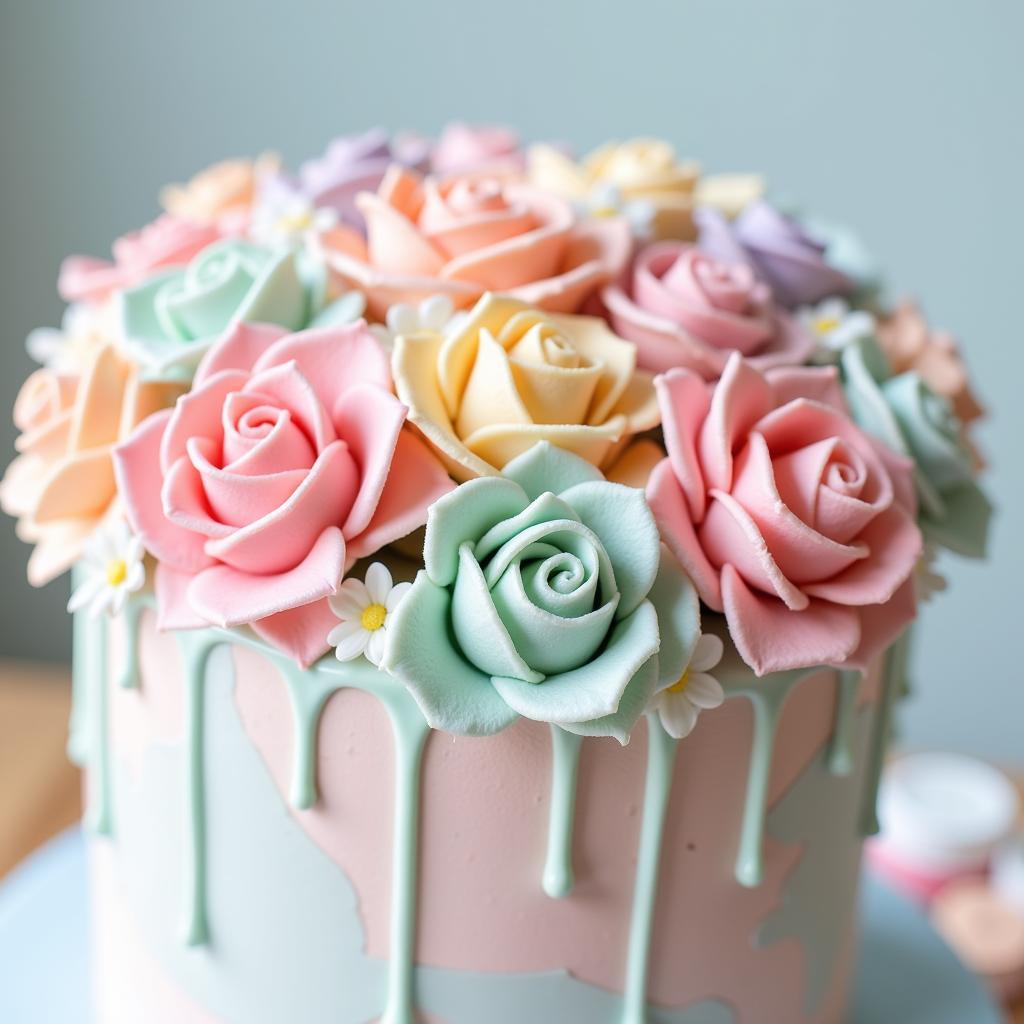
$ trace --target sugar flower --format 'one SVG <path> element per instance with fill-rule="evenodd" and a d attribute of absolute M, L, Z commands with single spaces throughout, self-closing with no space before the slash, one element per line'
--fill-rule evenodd
<path fill-rule="evenodd" d="M 699 209 L 696 219 L 700 230 L 699 241 L 701 248 L 719 260 L 728 263 L 746 262 L 772 289 L 778 302 L 788 309 L 816 303 L 829 296 L 850 294 L 855 284 L 845 273 L 828 263 L 826 242 L 814 237 L 801 223 L 762 199 L 749 204 L 733 222 L 711 207 Z"/>
<path fill-rule="evenodd" d="M 690 734 L 695 726 L 700 712 L 720 706 L 725 698 L 723 688 L 717 679 L 710 673 L 720 662 L 724 648 L 722 640 L 715 634 L 702 633 L 697 643 L 689 663 L 679 680 L 661 691 L 655 698 L 653 706 L 658 713 L 663 727 L 674 738 L 681 739 Z"/>
<path fill-rule="evenodd" d="M 665 240 L 642 249 L 635 260 L 631 280 L 607 286 L 601 296 L 615 331 L 637 345 L 639 366 L 658 373 L 682 365 L 710 380 L 719 377 L 731 353 L 739 352 L 759 368 L 800 363 L 812 352 L 814 339 L 775 302 L 771 289 L 746 262 L 726 262 L 714 258 L 692 244 Z"/>
<path fill-rule="evenodd" d="M 913 461 L 921 528 L 930 541 L 971 558 L 985 555 L 992 508 L 987 498 L 975 481 L 972 454 L 966 443 L 962 426 L 949 399 L 933 391 L 919 374 L 910 370 L 893 377 L 883 352 L 874 338 L 864 338 L 844 348 L 840 363 L 845 394 L 854 418 L 866 431 Z"/>
<path fill-rule="evenodd" d="M 133 534 L 124 520 L 119 515 L 99 528 L 86 545 L 81 566 L 83 578 L 72 594 L 67 606 L 69 613 L 85 608 L 91 617 L 97 617 L 105 611 L 113 617 L 120 614 L 129 595 L 140 590 L 145 582 L 144 549 L 141 539 Z"/>
<path fill-rule="evenodd" d="M 351 576 L 343 581 L 336 594 L 328 599 L 330 608 L 340 621 L 328 634 L 327 641 L 334 649 L 338 661 L 350 661 L 362 655 L 375 666 L 379 666 L 384 656 L 388 628 L 395 610 L 413 585 L 409 582 L 393 583 L 392 575 L 383 563 L 374 562 L 367 568 L 363 582 Z"/>
<path fill-rule="evenodd" d="M 692 240 L 695 236 L 693 219 L 694 191 L 699 175 L 699 167 L 695 162 L 679 160 L 672 146 L 658 139 L 635 139 L 623 143 L 611 142 L 598 148 L 578 163 L 559 149 L 548 145 L 537 145 L 530 149 L 528 163 L 529 180 L 534 185 L 578 203 L 591 204 L 594 196 L 614 197 L 614 208 L 632 212 L 635 225 L 643 227 L 643 236 L 655 239 L 673 239 Z"/>
<path fill-rule="evenodd" d="M 636 349 L 612 333 L 600 317 L 546 314 L 515 298 L 488 294 L 465 316 L 450 324 L 445 333 L 426 331 L 398 336 L 392 359 L 397 393 L 409 409 L 409 416 L 457 479 L 493 474 L 541 440 L 547 440 L 605 468 L 635 435 L 658 425 L 658 411 L 650 376 L 636 369 Z"/>
<path fill-rule="evenodd" d="M 875 317 L 867 311 L 852 309 L 844 298 L 836 296 L 826 299 L 814 306 L 805 306 L 797 310 L 795 316 L 804 329 L 817 342 L 817 350 L 814 355 L 815 362 L 834 362 L 846 346 L 860 339 L 873 336 L 876 329 Z"/>
<path fill-rule="evenodd" d="M 664 544 L 641 491 L 607 481 L 590 463 L 547 443 L 539 443 L 505 467 L 504 476 L 471 480 L 436 502 L 429 510 L 424 545 L 424 567 L 392 615 L 383 668 L 406 684 L 432 727 L 462 734 L 489 734 L 505 728 L 520 715 L 585 735 L 612 735 L 624 743 L 658 688 L 676 682 L 690 660 L 699 630 L 699 612 L 694 588 Z"/>
<path fill-rule="evenodd" d="M 365 292 L 371 316 L 380 320 L 393 303 L 416 303 L 435 293 L 449 296 L 457 308 L 468 308 L 487 290 L 509 294 L 542 309 L 575 313 L 599 287 L 620 273 L 630 256 L 631 240 L 629 225 L 619 218 L 579 221 L 570 202 L 539 189 L 491 175 L 469 174 L 427 179 L 395 165 L 386 174 L 377 191 L 360 193 L 355 202 L 366 220 L 366 240 L 353 232 L 334 232 L 324 250 L 330 266 L 348 286 Z"/>
<path fill-rule="evenodd" d="M 165 628 L 250 625 L 256 633 L 306 666 L 327 650 L 326 637 L 335 619 L 328 602 L 353 563 L 422 526 L 430 504 L 454 486 L 424 443 L 405 426 L 406 410 L 392 392 L 387 356 L 363 323 L 293 334 L 272 325 L 238 325 L 211 348 L 197 372 L 193 389 L 171 409 L 151 417 L 114 451 L 119 487 L 129 520 L 159 562 L 155 580 L 159 620 Z"/>
<path fill-rule="evenodd" d="M 733 355 L 717 385 L 709 385 L 688 370 L 674 370 L 657 379 L 668 457 L 654 469 L 646 491 L 665 537 L 694 582 L 706 606 L 725 615 L 731 637 L 742 657 L 758 675 L 820 664 L 865 668 L 902 630 L 916 613 L 912 574 L 923 544 L 914 520 L 915 502 L 910 460 L 899 456 L 855 425 L 849 417 L 834 368 L 784 368 L 760 373 L 738 355 Z"/>

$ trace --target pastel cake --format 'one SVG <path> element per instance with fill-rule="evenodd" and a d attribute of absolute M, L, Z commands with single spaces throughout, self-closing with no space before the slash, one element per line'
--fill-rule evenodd
<path fill-rule="evenodd" d="M 843 1021 L 855 959 L 861 840 L 875 830 L 875 797 L 894 707 L 904 690 L 908 626 L 937 579 L 935 551 L 982 556 L 989 512 L 965 430 L 981 413 L 954 345 L 911 306 L 889 309 L 872 262 L 850 233 L 778 210 L 755 175 L 705 175 L 661 141 L 611 142 L 578 161 L 555 146 L 522 147 L 511 131 L 454 124 L 434 140 L 375 132 L 340 138 L 292 175 L 274 157 L 223 162 L 162 193 L 163 215 L 113 246 L 113 259 L 68 258 L 58 285 L 69 306 L 61 331 L 34 332 L 28 350 L 40 363 L 14 409 L 21 435 L 0 498 L 33 548 L 28 578 L 38 586 L 73 568 L 74 703 L 68 752 L 86 771 L 96 1017 L 99 1024 L 368 1024 L 805 1024 Z"/>

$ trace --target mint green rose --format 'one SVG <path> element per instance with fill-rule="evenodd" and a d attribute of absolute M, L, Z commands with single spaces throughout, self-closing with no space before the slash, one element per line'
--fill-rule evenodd
<path fill-rule="evenodd" d="M 933 391 L 915 371 L 892 376 L 885 355 L 872 337 L 851 344 L 842 353 L 841 366 L 844 390 L 852 413 L 859 425 L 914 463 L 914 477 L 919 503 L 919 522 L 926 538 L 939 545 L 969 557 L 984 557 L 992 506 L 975 481 L 971 456 L 963 441 L 963 429 L 948 400 Z"/>
<path fill-rule="evenodd" d="M 437 501 L 427 513 L 423 569 L 393 614 L 382 667 L 407 685 L 432 727 L 459 734 L 480 735 L 498 732 L 520 716 L 554 724 L 581 735 L 612 735 L 623 743 L 657 691 L 677 682 L 688 664 L 699 634 L 699 605 L 694 587 L 661 540 L 642 491 L 606 481 L 593 464 L 542 442 L 506 465 L 503 476 L 472 479 Z"/>
<path fill-rule="evenodd" d="M 206 350 L 227 328 L 240 321 L 272 323 L 293 331 L 312 326 L 334 325 L 355 320 L 363 313 L 364 299 L 359 292 L 349 292 L 327 305 L 327 268 L 299 249 L 283 250 L 267 248 L 238 238 L 218 241 L 199 252 L 187 266 L 163 272 L 120 294 L 120 326 L 125 345 L 150 376 L 190 376 Z"/>

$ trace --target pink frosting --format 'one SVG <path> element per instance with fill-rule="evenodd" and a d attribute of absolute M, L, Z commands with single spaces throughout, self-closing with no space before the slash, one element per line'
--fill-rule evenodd
<path fill-rule="evenodd" d="M 656 379 L 668 456 L 652 471 L 647 494 L 667 540 L 691 576 L 705 604 L 727 616 L 730 634 L 745 661 L 759 674 L 821 663 L 862 668 L 894 639 L 916 613 L 911 575 L 923 545 L 915 521 L 911 464 L 865 434 L 847 417 L 834 369 L 794 368 L 760 372 L 738 355 L 732 355 L 717 386 L 707 384 L 690 370 L 676 369 Z"/>
<path fill-rule="evenodd" d="M 58 282 L 59 293 L 65 301 L 101 302 L 113 291 L 134 285 L 157 269 L 187 264 L 199 251 L 218 239 L 220 233 L 214 225 L 196 223 L 165 214 L 136 232 L 125 235 L 115 241 L 112 247 L 113 261 L 87 256 L 69 256 L 61 264 Z"/>
<path fill-rule="evenodd" d="M 246 624 L 305 666 L 327 651 L 326 636 L 335 620 L 327 604 L 350 564 L 424 524 L 428 505 L 454 486 L 428 448 L 405 426 L 406 408 L 393 396 L 387 356 L 363 322 L 291 335 L 272 325 L 238 325 L 210 350 L 197 371 L 193 388 L 175 407 L 148 418 L 115 453 L 118 482 L 130 522 L 159 561 L 156 586 L 161 625 L 166 628 Z"/>
<path fill-rule="evenodd" d="M 425 178 L 395 165 L 389 170 L 377 193 L 363 193 L 356 200 L 368 227 L 365 241 L 353 232 L 334 232 L 327 255 L 332 267 L 349 285 L 366 292 L 370 314 L 381 319 L 395 302 L 417 302 L 435 293 L 448 295 L 458 307 L 467 307 L 488 290 L 512 295 L 545 310 L 576 312 L 596 289 L 617 275 L 629 259 L 631 244 L 629 226 L 621 218 L 578 223 L 571 206 L 560 198 L 492 176 L 466 175 L 437 180 Z"/>
<path fill-rule="evenodd" d="M 514 131 L 502 126 L 472 125 L 461 122 L 452 122 L 445 127 L 431 152 L 431 167 L 436 174 L 445 175 L 497 169 L 512 173 L 524 170 L 525 162 L 518 136 Z"/>
<path fill-rule="evenodd" d="M 787 314 L 775 305 L 771 290 L 746 263 L 721 263 L 692 245 L 672 240 L 650 245 L 640 253 L 634 265 L 631 291 L 614 283 L 605 288 L 602 297 L 616 332 L 637 344 L 639 366 L 661 373 L 675 367 L 687 367 L 709 380 L 719 377 L 732 352 L 738 352 L 759 368 L 803 363 L 814 347 L 814 340 Z"/>

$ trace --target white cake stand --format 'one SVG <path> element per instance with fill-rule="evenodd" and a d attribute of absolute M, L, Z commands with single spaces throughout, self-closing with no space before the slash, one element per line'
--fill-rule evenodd
<path fill-rule="evenodd" d="M 89 1024 L 88 914 L 84 841 L 75 828 L 58 837 L 29 859 L 0 886 L 0 1020 L 6 1024 Z M 1003 1018 L 979 981 L 965 970 L 933 930 L 919 909 L 868 875 L 862 891 L 862 945 L 850 1021 L 854 1024 L 998 1024 Z"/>

